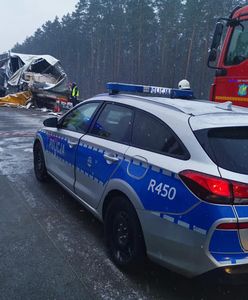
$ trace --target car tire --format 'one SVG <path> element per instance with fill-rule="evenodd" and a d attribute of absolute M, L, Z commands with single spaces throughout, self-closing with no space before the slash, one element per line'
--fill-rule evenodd
<path fill-rule="evenodd" d="M 110 256 L 113 261 L 117 266 L 126 271 L 134 271 L 144 262 L 145 256 L 145 244 L 141 227 L 137 214 L 133 206 L 128 199 L 120 195 L 113 198 L 107 209 L 104 221 L 105 237 L 107 248 Z"/>
<path fill-rule="evenodd" d="M 41 144 L 39 143 L 41 142 L 35 142 L 33 152 L 34 165 L 34 169 L 35 175 L 37 179 L 38 180 L 42 182 L 47 181 L 48 177 L 47 169 L 46 168 L 44 156 Z"/>

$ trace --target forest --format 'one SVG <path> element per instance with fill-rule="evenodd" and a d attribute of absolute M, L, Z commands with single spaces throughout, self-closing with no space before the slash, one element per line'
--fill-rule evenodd
<path fill-rule="evenodd" d="M 216 21 L 220 17 L 228 17 L 233 9 L 238 5 L 242 5 L 247 1 L 239 0 L 79 0 L 72 14 L 68 14 L 60 19 L 56 17 L 53 21 L 48 21 L 39 28 L 21 44 L 16 44 L 11 51 L 22 53 L 39 54 L 51 54 L 60 60 L 71 81 L 76 81 L 80 89 L 80 99 L 105 91 L 105 82 L 112 81 L 162 86 L 167 87 L 177 87 L 178 82 L 184 78 L 189 79 L 196 98 L 208 98 L 210 86 L 215 72 L 207 68 L 207 57 Z"/>

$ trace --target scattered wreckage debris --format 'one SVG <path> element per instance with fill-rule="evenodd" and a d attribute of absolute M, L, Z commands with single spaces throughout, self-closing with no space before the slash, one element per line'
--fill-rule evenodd
<path fill-rule="evenodd" d="M 14 107 L 23 106 L 31 106 L 32 93 L 30 91 L 26 91 L 24 92 L 18 92 L 20 93 L 6 95 L 5 97 L 0 98 L 0 106 L 10 106 Z"/>
<path fill-rule="evenodd" d="M 27 105 L 30 100 L 31 105 L 39 108 L 44 107 L 50 109 L 54 109 L 56 106 L 58 101 L 63 102 L 66 107 L 69 98 L 68 81 L 67 76 L 60 63 L 57 59 L 49 55 L 31 55 L 10 52 L 0 55 L 0 98 L 0 105 L 6 104 L 12 106 L 21 105 L 19 106 Z"/>

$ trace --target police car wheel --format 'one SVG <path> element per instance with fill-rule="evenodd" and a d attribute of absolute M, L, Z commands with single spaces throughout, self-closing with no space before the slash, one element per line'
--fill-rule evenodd
<path fill-rule="evenodd" d="M 47 170 L 45 164 L 44 156 L 41 144 L 39 143 L 41 142 L 36 142 L 34 146 L 33 154 L 34 156 L 34 169 L 36 178 L 40 181 L 46 181 L 48 177 Z"/>
<path fill-rule="evenodd" d="M 133 270 L 144 261 L 145 255 L 145 245 L 142 230 L 135 210 L 129 201 L 125 197 L 121 196 L 116 196 L 108 207 L 105 218 L 105 235 L 107 246 L 110 256 L 116 265 L 126 270 Z"/>

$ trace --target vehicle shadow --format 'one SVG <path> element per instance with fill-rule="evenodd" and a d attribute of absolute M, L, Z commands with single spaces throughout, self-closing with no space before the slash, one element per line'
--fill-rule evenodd
<path fill-rule="evenodd" d="M 167 299 L 202 299 L 200 300 L 209 299 L 248 299 L 248 285 L 243 281 L 242 283 L 229 280 L 225 282 L 225 279 L 213 277 L 201 277 L 190 279 L 170 271 L 167 269 L 147 260 L 147 261 L 137 273 L 127 275 L 133 282 L 144 287 L 157 299 Z"/>
<path fill-rule="evenodd" d="M 244 284 L 225 282 L 221 284 L 219 278 L 203 278 L 188 279 L 156 264 L 147 259 L 145 263 L 135 272 L 127 273 L 120 271 L 112 264 L 111 269 L 117 272 L 121 272 L 126 281 L 128 281 L 134 290 L 140 291 L 144 298 L 140 299 L 214 299 L 248 299 L 248 287 Z M 84 233 L 94 240 L 94 246 L 98 248 L 95 260 L 101 260 L 103 271 L 106 275 L 108 272 L 109 265 L 104 265 L 105 260 L 109 262 L 107 252 L 104 243 L 104 232 L 102 223 L 95 218 L 90 212 L 86 210 L 82 204 L 75 200 L 56 183 L 53 180 L 46 184 L 46 193 L 54 204 L 68 221 L 79 225 Z M 98 272 L 100 277 L 101 270 Z"/>

